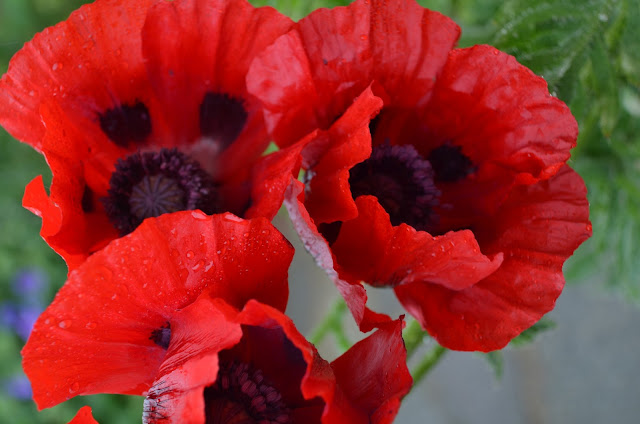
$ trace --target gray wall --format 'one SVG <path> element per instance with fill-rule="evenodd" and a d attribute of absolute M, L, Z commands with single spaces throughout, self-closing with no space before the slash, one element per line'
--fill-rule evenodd
<path fill-rule="evenodd" d="M 504 375 L 501 381 L 496 380 L 492 371 L 479 354 L 450 352 L 425 380 L 405 399 L 396 422 L 404 424 L 481 424 L 485 423 L 528 424 L 584 424 L 597 423 L 640 424 L 640 309 L 592 285 L 567 286 L 550 316 L 558 326 L 544 334 L 534 344 L 518 349 L 508 348 L 504 353 Z M 308 336 L 338 295 L 334 287 L 301 246 L 285 215 L 280 214 L 275 223 L 294 244 L 297 252 L 290 273 L 291 297 L 287 311 L 303 334 Z M 371 301 L 381 311 L 397 315 L 402 311 L 390 290 L 372 290 Z M 337 356 L 330 339 L 318 346 L 321 355 L 329 360 Z M 354 339 L 360 337 L 348 316 L 345 323 Z"/>

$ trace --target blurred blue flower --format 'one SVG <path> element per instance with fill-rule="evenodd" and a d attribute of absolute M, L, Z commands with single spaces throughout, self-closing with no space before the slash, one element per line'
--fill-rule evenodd
<path fill-rule="evenodd" d="M 28 400 L 32 399 L 32 391 L 30 383 L 27 377 L 22 372 L 8 379 L 3 381 L 3 389 L 6 394 L 11 397 L 15 399 L 22 400 Z"/>
<path fill-rule="evenodd" d="M 14 294 L 20 298 L 22 304 L 36 305 L 43 306 L 44 300 L 44 296 L 47 291 L 48 281 L 48 276 L 41 270 L 37 268 L 26 268 L 15 273 L 11 282 L 11 287 Z"/>
<path fill-rule="evenodd" d="M 42 313 L 43 309 L 41 306 L 23 305 L 17 305 L 6 302 L 1 304 L 0 305 L 0 325 L 11 330 L 20 336 L 25 341 L 27 340 L 38 316 Z"/>
<path fill-rule="evenodd" d="M 22 269 L 13 275 L 11 282 L 11 288 L 14 295 L 14 300 L 10 300 L 0 303 L 0 327 L 10 330 L 19 335 L 23 340 L 27 340 L 35 322 L 45 308 L 44 299 L 47 290 L 48 280 L 47 275 L 41 270 L 36 268 Z"/>

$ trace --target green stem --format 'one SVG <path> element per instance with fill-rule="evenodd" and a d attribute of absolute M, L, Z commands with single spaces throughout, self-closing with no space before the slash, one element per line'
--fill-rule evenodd
<path fill-rule="evenodd" d="M 338 298 L 333 305 L 329 313 L 313 332 L 309 340 L 312 344 L 316 345 L 320 344 L 329 333 L 334 333 L 336 337 L 337 342 L 342 349 L 347 350 L 351 344 L 344 333 L 342 326 L 342 318 L 347 308 L 346 304 L 342 298 Z"/>
<path fill-rule="evenodd" d="M 413 381 L 414 379 L 413 387 L 416 387 L 420 382 L 431 370 L 441 359 L 448 351 L 447 349 L 439 345 L 437 345 L 432 348 L 422 360 L 414 369 L 412 373 Z"/>
<path fill-rule="evenodd" d="M 407 353 L 407 360 L 412 357 L 412 356 L 422 343 L 427 333 L 422 330 L 421 326 L 417 320 L 411 320 L 404 330 L 402 336 L 404 340 Z"/>

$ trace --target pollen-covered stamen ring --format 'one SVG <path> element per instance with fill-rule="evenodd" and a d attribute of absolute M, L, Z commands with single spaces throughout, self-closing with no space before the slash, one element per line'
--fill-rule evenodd
<path fill-rule="evenodd" d="M 218 198 L 215 184 L 209 175 L 201 169 L 198 163 L 177 150 L 164 148 L 157 152 L 135 153 L 118 161 L 111 176 L 108 196 L 101 199 L 108 217 L 123 236 L 135 229 L 144 219 L 182 210 L 200 209 L 206 213 L 216 213 L 218 206 Z"/>
<path fill-rule="evenodd" d="M 206 424 L 256 423 L 263 424 L 282 424 L 290 422 L 290 411 L 283 401 L 280 393 L 264 376 L 262 371 L 254 369 L 251 365 L 241 362 L 234 361 L 220 364 L 216 382 L 204 390 Z"/>
<path fill-rule="evenodd" d="M 438 204 L 439 190 L 435 187 L 433 171 L 429 162 L 423 158 L 412 145 L 391 145 L 387 143 L 375 147 L 369 159 L 351 168 L 349 182 L 353 198 L 363 195 L 372 195 L 376 197 L 383 208 L 389 213 L 391 222 L 394 226 L 404 222 L 418 230 L 426 230 L 434 224 L 436 216 L 432 208 Z"/>

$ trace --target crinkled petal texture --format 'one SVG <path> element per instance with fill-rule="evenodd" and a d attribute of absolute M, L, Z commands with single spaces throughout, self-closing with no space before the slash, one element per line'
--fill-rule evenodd
<path fill-rule="evenodd" d="M 85 406 L 80 409 L 76 415 L 68 424 L 98 424 L 98 422 L 93 418 L 92 413 L 91 407 Z"/>
<path fill-rule="evenodd" d="M 549 94 L 545 81 L 520 64 L 512 57 L 486 45 L 452 50 L 460 29 L 446 18 L 422 8 L 412 1 L 356 1 L 348 7 L 314 11 L 257 57 L 250 70 L 249 90 L 265 103 L 265 120 L 275 140 L 289 152 L 299 148 L 306 177 L 303 184 L 292 180 L 285 199 L 296 228 L 306 246 L 337 285 L 361 329 L 366 331 L 389 319 L 366 308 L 367 294 L 361 282 L 393 288 L 406 309 L 447 348 L 490 351 L 501 347 L 551 309 L 562 287 L 562 264 L 590 233 L 586 196 L 579 178 L 564 168 L 577 137 L 577 124 L 566 105 Z M 429 186 L 436 201 L 425 207 L 416 199 L 400 205 L 411 220 L 391 218 L 377 193 L 354 194 L 351 180 L 354 168 L 389 146 L 410 154 L 433 174 L 423 173 L 420 187 Z M 553 238 L 527 238 L 532 244 L 515 253 L 509 241 L 496 236 L 497 224 L 514 226 L 508 231 L 537 231 L 541 236 L 565 227 L 564 244 Z M 540 278 L 540 257 L 520 253 L 527 250 L 555 250 L 554 265 L 546 268 L 547 279 Z M 505 219 L 505 213 L 520 202 L 527 205 L 527 212 L 538 215 L 522 214 L 519 221 Z M 374 182 L 390 180 L 410 188 L 405 171 L 395 171 Z M 574 197 L 548 201 L 564 191 L 566 178 L 573 180 Z M 539 219 L 540 210 L 557 205 L 557 219 Z M 420 229 L 413 222 L 413 208 L 421 208 L 419 217 L 429 216 Z M 296 139 L 318 128 L 313 138 L 300 147 Z M 500 302 L 486 294 L 499 284 Z M 549 197 L 523 195 L 543 190 Z M 282 160 L 294 165 L 295 159 L 281 153 Z"/>
<path fill-rule="evenodd" d="M 205 295 L 176 315 L 172 324 L 173 333 L 170 346 L 157 378 L 145 401 L 143 423 L 173 423 L 202 424 L 206 422 L 226 422 L 220 418 L 239 420 L 243 413 L 257 423 L 264 418 L 251 405 L 260 405 L 268 395 L 281 398 L 275 414 L 289 419 L 285 422 L 302 424 L 325 423 L 386 423 L 391 421 L 397 412 L 402 397 L 409 391 L 412 381 L 406 366 L 406 352 L 401 336 L 402 320 L 392 322 L 357 344 L 331 364 L 321 358 L 314 347 L 297 331 L 291 320 L 276 309 L 252 300 L 240 311 L 222 301 Z M 250 381 L 241 380 L 242 392 L 234 391 L 234 381 L 222 371 L 238 365 L 248 366 Z M 250 388 L 251 380 L 259 386 L 256 392 Z M 250 377 L 259 371 L 261 378 Z"/>
<path fill-rule="evenodd" d="M 504 255 L 504 260 L 498 270 L 471 287 L 455 290 L 423 281 L 397 286 L 395 291 L 401 303 L 442 345 L 459 350 L 479 350 L 488 351 L 502 348 L 513 338 L 536 322 L 553 307 L 564 286 L 562 267 L 565 261 L 581 243 L 591 235 L 585 186 L 580 176 L 565 165 L 554 177 L 532 185 L 519 187 L 512 192 L 494 216 L 486 216 L 485 225 L 473 230 L 482 248 L 489 254 L 500 252 Z"/>
<path fill-rule="evenodd" d="M 199 211 L 186 211 L 147 220 L 134 232 L 113 242 L 92 256 L 73 272 L 52 303 L 39 318 L 23 351 L 23 367 L 32 384 L 35 401 L 39 408 L 51 407 L 75 395 L 101 393 L 142 394 L 150 387 L 164 358 L 171 333 L 172 318 L 175 313 L 190 304 L 203 292 L 213 297 L 221 298 L 234 307 L 241 308 L 249 299 L 256 299 L 282 311 L 286 307 L 288 292 L 288 268 L 294 252 L 288 241 L 264 218 L 246 221 L 229 214 L 207 216 Z"/>
<path fill-rule="evenodd" d="M 421 7 L 413 0 L 357 0 L 348 6 L 316 10 L 299 22 L 292 31 L 281 37 L 253 62 L 248 75 L 249 91 L 265 103 L 265 120 L 274 139 L 281 146 L 289 145 L 316 128 L 327 129 L 365 88 L 375 81 L 377 85 L 376 93 L 385 97 L 385 105 L 403 108 L 423 104 L 427 101 L 436 76 L 459 37 L 460 29 L 452 20 L 440 14 Z"/>
<path fill-rule="evenodd" d="M 0 124 L 15 137 L 41 151 L 45 128 L 39 114 L 39 108 L 43 100 L 52 97 L 63 103 L 74 116 L 83 116 L 87 120 L 96 120 L 96 114 L 113 106 L 115 101 L 148 100 L 148 87 L 141 50 L 140 32 L 148 9 L 155 0 L 142 0 L 134 2 L 119 0 L 103 0 L 81 7 L 65 21 L 38 34 L 19 51 L 10 62 L 8 71 L 0 81 Z"/>
<path fill-rule="evenodd" d="M 100 249 L 119 234 L 106 217 L 102 199 L 107 196 L 116 162 L 138 151 L 157 151 L 163 148 L 176 148 L 197 162 L 216 184 L 217 212 L 229 211 L 242 217 L 248 206 L 259 202 L 251 197 L 251 170 L 269 143 L 260 102 L 247 92 L 245 78 L 253 57 L 291 27 L 291 20 L 270 7 L 254 8 L 245 0 L 209 0 L 143 1 L 103 0 L 82 7 L 67 20 L 39 34 L 12 58 L 8 72 L 0 81 L 0 122 L 17 138 L 28 143 L 43 153 L 53 172 L 52 185 L 48 196 L 40 179 L 35 179 L 27 188 L 23 204 L 43 219 L 42 236 L 74 269 L 90 254 Z M 262 215 L 272 218 L 281 204 L 260 205 Z"/>

